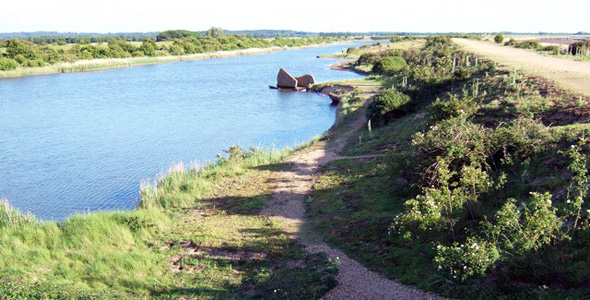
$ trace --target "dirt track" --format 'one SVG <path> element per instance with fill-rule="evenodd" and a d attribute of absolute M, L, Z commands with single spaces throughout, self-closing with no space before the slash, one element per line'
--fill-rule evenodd
<path fill-rule="evenodd" d="M 546 78 L 553 81 L 567 89 L 590 96 L 590 62 L 584 62 L 561 58 L 541 55 L 528 50 L 502 46 L 486 42 L 474 40 L 455 38 L 453 41 L 467 51 L 473 52 L 489 58 L 501 64 L 511 68 L 522 70 L 528 73 Z"/>
<path fill-rule="evenodd" d="M 290 230 L 294 237 L 303 243 L 309 253 L 325 252 L 329 257 L 340 261 L 337 286 L 324 296 L 324 300 L 358 299 L 444 299 L 435 295 L 390 280 L 369 270 L 340 250 L 331 247 L 322 241 L 322 239 L 306 222 L 304 202 L 308 199 L 314 178 L 323 166 L 334 160 L 341 159 L 359 159 L 365 157 L 344 157 L 338 156 L 354 134 L 367 123 L 362 114 L 356 121 L 351 123 L 345 132 L 331 141 L 331 147 L 324 142 L 320 142 L 292 156 L 286 164 L 288 166 L 283 171 L 274 173 L 272 181 L 278 182 L 278 187 L 261 214 L 269 217 L 278 218 L 290 224 Z"/>

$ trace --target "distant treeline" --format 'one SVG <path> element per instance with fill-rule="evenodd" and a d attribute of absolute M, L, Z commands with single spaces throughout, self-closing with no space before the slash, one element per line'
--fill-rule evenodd
<path fill-rule="evenodd" d="M 132 43 L 116 36 L 103 37 L 107 40 L 99 40 L 95 43 L 91 42 L 92 38 L 83 37 L 71 46 L 65 46 L 63 41 L 35 43 L 32 38 L 0 40 L 0 70 L 11 70 L 20 67 L 38 67 L 63 62 L 71 62 L 79 60 L 84 60 L 108 58 L 125 58 L 132 57 L 180 55 L 244 49 L 249 48 L 266 48 L 275 46 L 284 47 L 294 47 L 312 44 L 320 44 L 335 41 L 337 37 L 320 37 L 286 38 L 277 37 L 273 39 L 265 39 L 233 34 L 227 34 L 219 28 L 212 28 L 203 34 L 184 30 L 172 30 L 163 32 L 157 35 L 155 40 L 151 38 L 143 38 L 142 42 Z M 156 44 L 156 40 L 162 42 Z"/>
<path fill-rule="evenodd" d="M 111 40 L 120 40 L 128 42 L 135 41 L 144 41 L 149 38 L 159 40 L 158 36 L 172 32 L 183 32 L 189 36 L 206 35 L 208 31 L 169 30 L 161 32 L 137 32 L 115 33 L 87 33 L 47 31 L 25 32 L 0 33 L 0 38 L 5 40 L 12 38 L 23 39 L 38 44 L 50 44 L 54 43 L 67 44 L 72 44 L 84 42 L 91 43 L 105 43 Z M 346 36 L 350 37 L 363 36 L 375 37 L 384 36 L 424 36 L 437 35 L 442 34 L 437 32 L 387 32 L 383 31 L 369 32 L 312 32 L 288 30 L 240 30 L 234 31 L 228 30 L 224 30 L 225 34 L 236 35 L 250 36 L 254 38 L 273 38 L 280 37 L 284 38 L 301 37 L 341 37 Z M 509 35 L 519 34 L 536 35 L 587 35 L 590 34 L 586 32 L 568 33 L 549 33 L 545 32 L 527 33 L 503 31 L 502 34 Z M 457 32 L 449 32 L 450 35 L 476 35 L 487 34 L 482 32 L 465 33 Z"/>

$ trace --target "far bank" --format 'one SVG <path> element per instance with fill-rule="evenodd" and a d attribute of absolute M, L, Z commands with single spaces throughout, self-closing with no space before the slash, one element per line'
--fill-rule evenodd
<path fill-rule="evenodd" d="M 319 43 L 301 46 L 276 46 L 260 48 L 250 48 L 226 51 L 224 50 L 211 52 L 180 55 L 147 56 L 120 58 L 105 58 L 78 60 L 73 62 L 62 62 L 50 65 L 34 67 L 18 67 L 12 70 L 0 70 L 0 79 L 5 78 L 11 78 L 38 75 L 77 72 L 84 72 L 147 65 L 184 61 L 189 61 L 207 59 L 231 57 L 235 56 L 264 54 L 279 51 L 325 46 L 337 44 L 344 44 L 353 40 L 351 39 L 345 39 L 327 43 Z"/>

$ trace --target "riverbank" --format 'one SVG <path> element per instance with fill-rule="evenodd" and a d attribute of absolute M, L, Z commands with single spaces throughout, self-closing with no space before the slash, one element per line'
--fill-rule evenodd
<path fill-rule="evenodd" d="M 272 196 L 278 183 L 273 181 L 273 172 L 281 169 L 290 150 L 268 152 L 256 149 L 244 150 L 238 147 L 231 147 L 226 158 L 219 158 L 210 165 L 189 168 L 179 165 L 172 167 L 167 174 L 141 187 L 141 202 L 137 209 L 130 211 L 108 211 L 74 215 L 61 222 L 40 222 L 30 215 L 25 216 L 5 205 L 0 210 L 0 271 L 0 294 L 8 298 L 128 298 L 132 299 L 173 298 L 219 299 L 256 297 L 261 298 L 319 298 L 336 284 L 337 263 L 322 253 L 308 253 L 300 242 L 289 237 L 288 223 L 258 215 L 263 206 Z"/>
<path fill-rule="evenodd" d="M 420 56 L 408 56 L 407 63 L 422 72 L 374 76 L 361 80 L 321 84 L 316 90 L 342 91 L 343 98 L 334 127 L 321 140 L 297 152 L 266 154 L 257 150 L 228 149 L 229 157 L 199 169 L 174 168 L 154 184 L 142 187 L 142 202 L 136 211 L 113 214 L 90 214 L 93 223 L 74 217 L 58 228 L 48 226 L 42 238 L 28 232 L 16 231 L 11 236 L 0 226 L 3 247 L 0 251 L 0 270 L 13 267 L 18 288 L 22 278 L 36 278 L 27 291 L 46 287 L 60 296 L 86 296 L 106 290 L 116 294 L 106 296 L 137 298 L 171 297 L 220 298 L 392 298 L 409 299 L 438 297 L 395 283 L 392 279 L 453 298 L 582 298 L 587 295 L 588 277 L 588 204 L 583 202 L 588 189 L 587 98 L 565 92 L 545 80 L 499 67 L 494 63 L 457 50 L 448 38 L 433 37 L 421 53 L 440 64 L 436 69 Z M 95 252 L 92 244 L 104 236 L 133 236 L 142 247 L 109 238 Z M 383 104 L 385 96 L 394 90 L 413 97 L 403 98 Z M 13 289 L 14 276 L 0 282 L 8 294 Z M 62 244 L 49 234 L 68 237 L 74 241 Z M 62 253 L 68 260 L 51 263 L 46 262 Z M 456 72 L 451 72 L 454 61 L 440 58 L 456 56 Z M 570 192 L 580 207 L 572 210 Z M 73 294 L 71 284 L 88 294 Z M 379 99 L 380 111 L 369 104 Z M 125 255 L 126 251 L 135 253 L 140 259 Z M 344 86 L 355 86 L 355 91 L 345 91 Z M 366 124 L 367 115 L 377 122 Z M 145 249 L 145 254 L 137 255 L 137 248 Z M 135 265 L 149 263 L 143 270 Z M 35 248 L 40 243 L 49 250 Z"/>
<path fill-rule="evenodd" d="M 351 42 L 351 40 L 345 40 L 326 44 L 317 44 L 294 47 L 286 47 L 252 48 L 228 51 L 219 51 L 207 53 L 200 53 L 187 55 L 146 57 L 117 58 L 103 59 L 82 60 L 69 63 L 60 63 L 53 65 L 38 67 L 29 67 L 25 68 L 21 67 L 13 70 L 4 71 L 0 71 L 0 79 L 39 75 L 76 72 L 82 72 L 95 71 L 128 67 L 185 61 L 231 57 L 235 56 L 264 54 L 279 51 L 291 50 L 327 46 L 337 44 L 345 44 Z"/>

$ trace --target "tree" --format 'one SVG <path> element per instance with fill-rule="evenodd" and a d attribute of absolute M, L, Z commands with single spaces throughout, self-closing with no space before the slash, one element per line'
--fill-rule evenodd
<path fill-rule="evenodd" d="M 152 39 L 148 38 L 141 44 L 141 45 L 139 49 L 147 56 L 156 56 L 156 45 L 154 41 Z"/>
<path fill-rule="evenodd" d="M 218 38 L 224 35 L 224 31 L 220 28 L 216 27 L 211 27 L 207 32 L 207 36 L 212 36 L 210 37 Z"/>

